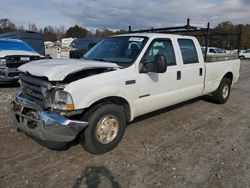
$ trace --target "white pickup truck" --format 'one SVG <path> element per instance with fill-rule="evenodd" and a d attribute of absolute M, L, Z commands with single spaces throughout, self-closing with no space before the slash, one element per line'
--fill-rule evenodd
<path fill-rule="evenodd" d="M 128 122 L 132 121 L 135 117 L 194 98 L 205 95 L 212 94 L 215 102 L 222 104 L 229 98 L 231 86 L 236 83 L 239 77 L 240 59 L 205 63 L 201 49 L 197 39 L 193 37 L 167 34 L 145 33 L 136 34 L 127 34 L 106 38 L 85 54 L 83 59 L 79 60 L 68 59 L 60 60 L 39 60 L 23 65 L 18 69 L 22 72 L 21 79 L 21 91 L 17 93 L 16 98 L 12 105 L 14 116 L 17 122 L 16 127 L 29 135 L 50 143 L 67 143 L 77 139 L 90 153 L 101 154 L 112 150 L 121 140 Z"/>
<path fill-rule="evenodd" d="M 244 59 L 250 58 L 250 49 L 249 49 L 247 50 L 246 50 L 242 52 L 239 53 L 239 58 L 243 60 Z"/>

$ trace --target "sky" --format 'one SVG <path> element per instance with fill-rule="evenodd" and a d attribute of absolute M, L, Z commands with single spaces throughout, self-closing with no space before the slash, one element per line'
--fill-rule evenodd
<path fill-rule="evenodd" d="M 127 29 L 130 24 L 135 29 L 139 29 L 155 27 L 165 27 L 181 25 L 185 24 L 187 18 L 191 18 L 191 24 L 198 26 L 205 26 L 207 22 L 210 22 L 212 26 L 215 26 L 223 21 L 230 21 L 234 23 L 250 24 L 250 0 L 1 0 L 0 5 L 0 18 L 8 18 L 17 25 L 22 25 L 26 26 L 30 23 L 34 23 L 39 27 L 50 25 L 59 27 L 63 25 L 67 28 L 76 24 L 90 29 L 92 28 Z"/>

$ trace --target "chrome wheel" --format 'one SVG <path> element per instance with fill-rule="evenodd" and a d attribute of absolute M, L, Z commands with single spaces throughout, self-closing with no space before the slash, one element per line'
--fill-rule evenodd
<path fill-rule="evenodd" d="M 222 95 L 225 100 L 228 96 L 229 92 L 229 86 L 227 85 L 226 84 L 223 88 Z"/>
<path fill-rule="evenodd" d="M 107 144 L 113 141 L 117 135 L 119 128 L 119 122 L 117 118 L 115 116 L 111 115 L 107 115 L 100 119 L 101 120 L 97 123 L 96 130 L 96 139 L 102 144 Z"/>

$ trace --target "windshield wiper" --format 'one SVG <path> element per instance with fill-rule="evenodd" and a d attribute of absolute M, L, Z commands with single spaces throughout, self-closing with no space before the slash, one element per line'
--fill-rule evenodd
<path fill-rule="evenodd" d="M 100 58 L 95 58 L 91 60 L 106 62 L 110 62 L 105 60 L 106 59 Z"/>
<path fill-rule="evenodd" d="M 110 63 L 114 63 L 117 64 L 117 62 L 113 61 L 106 60 L 103 58 L 95 58 L 90 60 L 99 61 Z"/>
<path fill-rule="evenodd" d="M 97 58 L 89 59 L 85 58 L 83 59 L 89 60 L 98 61 L 110 63 L 114 63 L 119 66 L 120 70 L 121 69 L 125 68 L 119 65 L 118 64 L 117 62 L 105 60 L 104 58 Z"/>

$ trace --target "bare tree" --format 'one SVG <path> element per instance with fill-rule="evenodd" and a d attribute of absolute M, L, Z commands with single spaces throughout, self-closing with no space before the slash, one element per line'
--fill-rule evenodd
<path fill-rule="evenodd" d="M 4 19 L 0 19 L 0 33 L 9 32 L 15 31 L 17 30 L 15 24 L 11 22 L 8 18 L 2 18 Z"/>
<path fill-rule="evenodd" d="M 28 26 L 28 30 L 30 31 L 37 32 L 38 30 L 37 26 L 35 26 L 37 25 L 33 23 L 29 23 Z"/>

